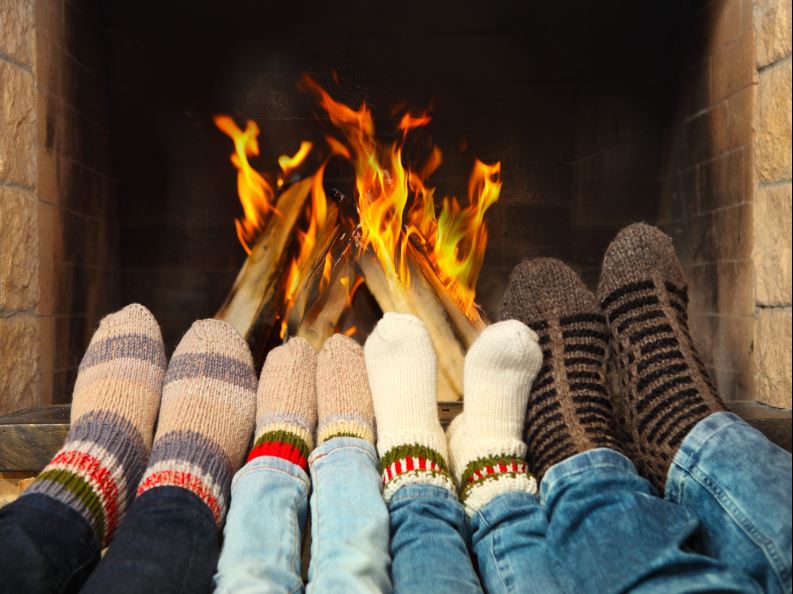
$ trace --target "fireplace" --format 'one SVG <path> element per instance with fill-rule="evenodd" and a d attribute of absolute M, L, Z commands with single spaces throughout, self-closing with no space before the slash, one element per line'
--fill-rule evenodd
<path fill-rule="evenodd" d="M 387 142 L 398 139 L 399 114 L 431 112 L 431 140 L 444 151 L 443 165 L 431 178 L 439 194 L 465 195 L 473 158 L 501 165 L 501 194 L 485 215 L 490 237 L 476 291 L 484 316 L 495 319 L 509 270 L 524 257 L 555 256 L 571 262 L 593 286 L 605 246 L 621 226 L 641 219 L 660 226 L 673 236 L 690 282 L 692 330 L 722 395 L 727 401 L 791 409 L 790 4 L 774 0 L 718 0 L 713 2 L 513 4 L 486 10 L 472 3 L 407 3 L 388 13 L 359 2 L 313 4 L 98 2 L 87 0 L 27 0 L 0 4 L 0 378 L 0 413 L 69 401 L 80 358 L 100 317 L 126 303 L 139 300 L 155 312 L 171 350 L 193 319 L 215 315 L 246 257 L 235 233 L 234 219 L 241 216 L 229 139 L 215 128 L 212 116 L 229 113 L 239 125 L 249 118 L 261 127 L 261 168 L 273 165 L 281 154 L 294 154 L 302 139 L 321 140 L 322 118 L 314 97 L 298 88 L 302 75 L 308 74 L 348 106 L 370 105 L 378 132 Z M 351 180 L 342 167 L 329 176 L 331 186 L 343 188 Z"/>

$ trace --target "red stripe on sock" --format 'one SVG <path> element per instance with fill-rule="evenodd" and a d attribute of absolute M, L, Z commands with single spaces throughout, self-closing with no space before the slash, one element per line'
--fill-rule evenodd
<path fill-rule="evenodd" d="M 264 442 L 253 448 L 250 452 L 247 460 L 248 462 L 258 457 L 267 456 L 279 457 L 303 468 L 303 470 L 307 470 L 307 460 L 296 447 L 290 444 L 282 442 Z"/>
<path fill-rule="evenodd" d="M 221 511 L 220 505 L 217 499 L 199 477 L 186 472 L 180 471 L 165 470 L 147 475 L 138 488 L 137 495 L 139 496 L 150 489 L 163 486 L 176 486 L 189 490 L 202 499 L 209 508 L 213 515 L 216 522 L 220 523 Z"/>

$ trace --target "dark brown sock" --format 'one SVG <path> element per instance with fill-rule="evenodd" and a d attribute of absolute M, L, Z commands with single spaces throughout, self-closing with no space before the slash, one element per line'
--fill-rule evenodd
<path fill-rule="evenodd" d="M 699 421 L 713 412 L 725 409 L 699 357 L 690 335 L 687 320 L 687 287 L 682 268 L 675 255 L 671 239 L 655 227 L 641 223 L 629 226 L 620 232 L 608 248 L 604 260 L 598 294 L 612 337 L 624 391 L 624 407 L 627 424 L 637 448 L 637 467 L 662 493 L 669 466 L 683 439 Z"/>
<path fill-rule="evenodd" d="M 574 271 L 557 259 L 540 258 L 520 263 L 510 276 L 501 312 L 501 319 L 516 319 L 526 324 L 538 334 L 539 344 L 543 351 L 543 364 L 534 382 L 528 402 L 525 440 L 528 446 L 528 461 L 531 471 L 539 478 L 551 466 L 575 454 L 599 447 L 620 449 L 612 428 L 613 412 L 607 386 L 606 369 L 609 334 L 597 300 Z"/>

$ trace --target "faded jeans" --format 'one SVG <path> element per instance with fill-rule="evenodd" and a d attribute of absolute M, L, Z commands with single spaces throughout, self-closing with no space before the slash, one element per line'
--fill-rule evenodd
<path fill-rule="evenodd" d="M 353 437 L 336 437 L 320 445 L 309 457 L 310 478 L 300 467 L 279 458 L 265 456 L 253 459 L 237 472 L 232 483 L 231 503 L 224 532 L 225 538 L 215 578 L 216 592 L 231 593 L 259 592 L 278 593 L 302 592 L 301 551 L 311 487 L 311 557 L 306 591 L 322 593 L 390 592 L 388 541 L 388 514 L 382 498 L 376 451 L 372 444 Z"/>

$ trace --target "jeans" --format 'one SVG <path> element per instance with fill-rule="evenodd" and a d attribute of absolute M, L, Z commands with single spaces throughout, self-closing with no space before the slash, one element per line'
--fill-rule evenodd
<path fill-rule="evenodd" d="M 733 414 L 722 412 L 713 414 L 696 425 L 683 442 L 670 467 L 665 493 L 666 499 L 680 505 L 696 515 L 702 525 L 697 548 L 704 553 L 748 574 L 768 593 L 791 593 L 791 496 L 791 454 L 771 443 L 758 431 Z"/>
<path fill-rule="evenodd" d="M 310 456 L 309 463 L 314 489 L 311 499 L 312 538 L 308 590 L 325 593 L 390 592 L 388 545 L 388 514 L 382 499 L 376 453 L 373 445 L 357 438 L 339 437 L 323 443 Z M 225 539 L 215 578 L 216 592 L 229 593 L 262 592 L 300 592 L 304 589 L 301 577 L 301 552 L 310 488 L 309 478 L 301 468 L 280 458 L 264 456 L 250 461 L 236 474 L 232 483 L 232 502 L 224 531 Z"/>
<path fill-rule="evenodd" d="M 197 593 L 211 591 L 212 576 L 218 555 L 218 530 L 210 510 L 195 494 L 177 487 L 161 487 L 148 491 L 135 499 L 103 558 L 99 563 L 99 545 L 92 529 L 82 516 L 58 500 L 39 494 L 25 495 L 0 510 L 0 592 L 52 592 L 177 593 Z"/>

